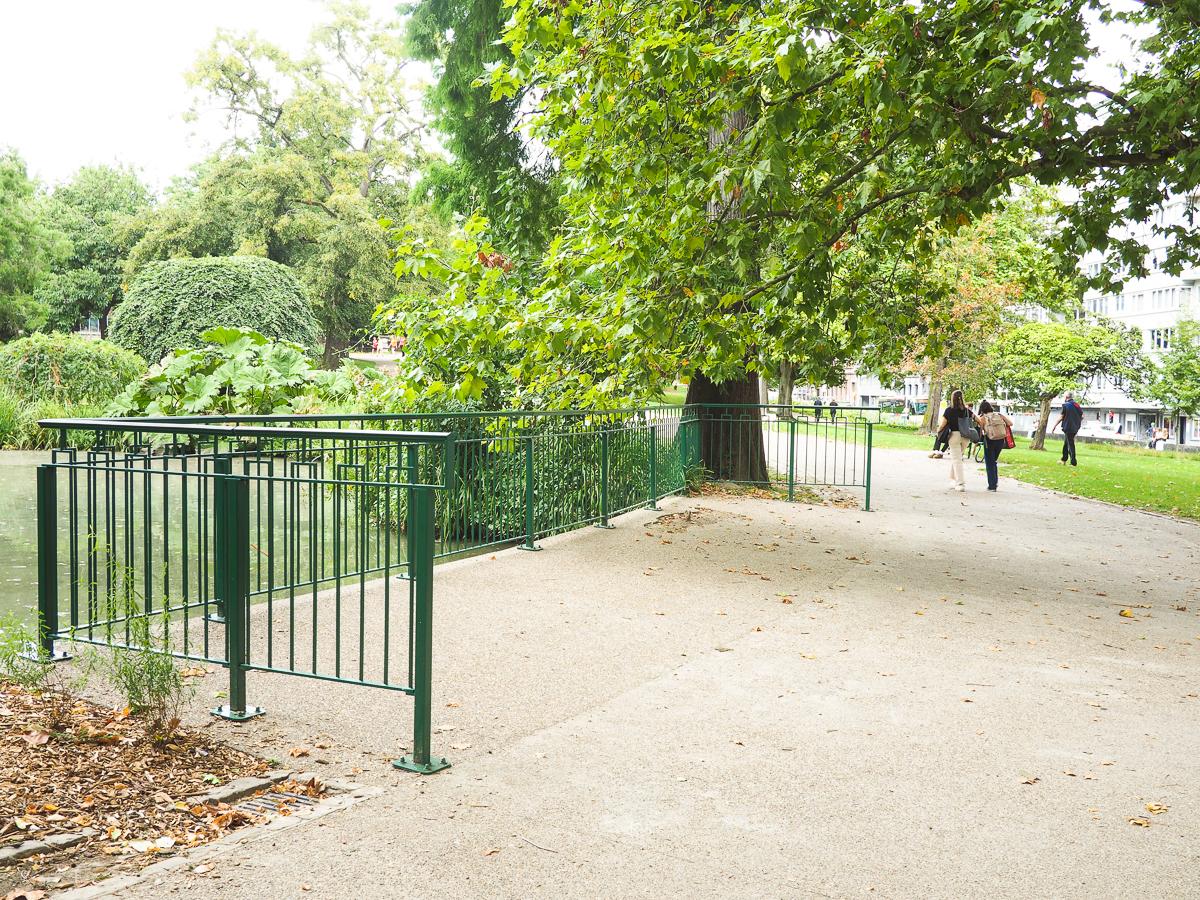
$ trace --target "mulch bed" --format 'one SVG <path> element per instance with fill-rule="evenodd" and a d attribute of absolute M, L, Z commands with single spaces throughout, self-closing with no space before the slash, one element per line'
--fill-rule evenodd
<path fill-rule="evenodd" d="M 95 833 L 69 850 L 0 869 L 0 897 L 44 866 L 61 866 L 66 855 L 107 858 L 107 864 L 143 865 L 191 846 L 213 840 L 233 828 L 259 819 L 223 804 L 189 803 L 187 798 L 201 795 L 235 778 L 264 774 L 268 763 L 193 731 L 179 730 L 164 745 L 156 745 L 146 733 L 143 722 L 127 710 L 112 710 L 88 701 L 49 692 L 37 694 L 9 684 L 0 687 L 0 848 L 61 834 L 78 834 L 89 827 Z M 58 718 L 52 733 L 47 726 Z M 60 878 L 49 882 L 61 888 Z"/>

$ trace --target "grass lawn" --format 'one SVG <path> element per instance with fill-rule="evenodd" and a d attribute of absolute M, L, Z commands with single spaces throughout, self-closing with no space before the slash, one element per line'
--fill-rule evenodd
<path fill-rule="evenodd" d="M 1060 465 L 1061 442 L 1048 438 L 1045 452 L 1028 450 L 1028 439 L 1017 437 L 1017 448 L 1004 451 L 1001 457 L 1001 475 L 1076 495 L 1099 499 L 1136 508 L 1162 512 L 1200 520 L 1200 454 L 1157 452 L 1134 446 L 1117 446 L 1081 443 L 1077 445 L 1080 465 L 1075 468 Z M 931 450 L 933 438 L 906 429 L 879 425 L 874 428 L 874 447 Z"/>

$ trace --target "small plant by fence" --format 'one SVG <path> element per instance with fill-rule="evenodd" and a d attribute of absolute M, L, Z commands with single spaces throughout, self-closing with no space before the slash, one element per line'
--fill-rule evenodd
<path fill-rule="evenodd" d="M 164 654 L 223 666 L 229 670 L 229 701 L 213 713 L 237 720 L 262 712 L 247 701 L 246 672 L 261 671 L 389 689 L 411 695 L 415 700 L 413 753 L 395 764 L 428 773 L 449 764 L 431 754 L 433 560 L 502 545 L 538 549 L 539 538 L 591 524 L 607 527 L 611 518 L 686 489 L 689 477 L 703 466 L 719 479 L 773 486 L 790 499 L 801 485 L 863 486 L 870 501 L 871 422 L 802 415 L 787 407 L 666 407 L 596 412 L 521 412 L 330 416 L 247 416 L 176 419 L 50 420 L 41 424 L 58 432 L 58 448 L 38 472 L 39 622 L 43 657 L 54 657 L 58 640 L 137 650 L 150 643 Z"/>

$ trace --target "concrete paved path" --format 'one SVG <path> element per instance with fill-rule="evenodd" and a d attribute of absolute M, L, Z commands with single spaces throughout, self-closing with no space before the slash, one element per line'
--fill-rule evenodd
<path fill-rule="evenodd" d="M 629 513 L 610 531 L 590 529 L 546 541 L 542 554 L 512 550 L 438 568 L 436 592 L 436 749 L 452 758 L 453 769 L 426 779 L 391 771 L 386 762 L 407 747 L 412 703 L 399 695 L 262 674 L 250 675 L 251 701 L 267 705 L 270 716 L 245 725 L 211 724 L 237 745 L 290 762 L 289 750 L 308 750 L 296 764 L 388 787 L 385 795 L 276 838 L 234 848 L 206 873 L 179 872 L 125 891 L 127 897 L 816 897 L 1200 897 L 1200 527 L 1065 497 L 1007 480 L 993 496 L 974 471 L 966 495 L 945 492 L 946 465 L 912 451 L 877 452 L 875 512 L 710 496 L 669 501 L 662 513 Z M 214 673 L 196 702 L 197 720 L 224 679 Z"/>

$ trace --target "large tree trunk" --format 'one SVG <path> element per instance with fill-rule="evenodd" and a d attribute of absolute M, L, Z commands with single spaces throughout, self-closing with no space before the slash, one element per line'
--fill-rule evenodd
<path fill-rule="evenodd" d="M 765 375 L 760 374 L 758 378 L 759 386 L 759 401 L 760 405 L 766 406 L 770 404 L 769 391 L 769 387 Z"/>
<path fill-rule="evenodd" d="M 349 341 L 342 337 L 336 337 L 331 333 L 326 335 L 325 343 L 322 358 L 322 368 L 329 369 L 337 368 L 342 358 L 350 345 Z"/>
<path fill-rule="evenodd" d="M 697 372 L 690 381 L 685 404 L 695 405 L 699 423 L 699 447 L 701 463 L 715 479 L 767 485 L 769 481 L 763 436 L 763 423 L 758 403 L 759 378 L 750 373 L 737 380 L 715 383 L 702 373 Z M 707 406 L 707 404 L 743 404 L 736 407 Z"/>
<path fill-rule="evenodd" d="M 1030 445 L 1030 450 L 1044 450 L 1044 446 L 1048 422 L 1051 410 L 1051 402 L 1054 397 L 1042 397 L 1039 415 L 1038 424 L 1033 435 Z"/>
<path fill-rule="evenodd" d="M 794 388 L 794 370 L 793 363 L 789 360 L 785 360 L 780 363 L 780 382 L 778 400 L 781 407 L 779 413 L 781 418 L 792 418 L 791 408 Z"/>
<path fill-rule="evenodd" d="M 695 406 L 700 423 L 700 457 L 702 465 L 717 479 L 764 485 L 769 485 L 760 402 L 760 380 L 757 375 L 748 372 L 738 379 L 717 384 L 700 371 L 691 378 L 685 403 Z M 707 213 L 715 228 L 720 228 L 722 221 L 744 218 L 739 188 L 722 183 L 721 199 L 709 201 Z M 719 149 L 734 135 L 744 131 L 750 122 L 747 110 L 732 110 L 725 115 L 722 128 L 711 128 L 707 139 L 711 149 Z M 708 408 L 704 404 L 739 405 Z M 747 277 L 753 282 L 755 273 Z"/>
<path fill-rule="evenodd" d="M 933 433 L 940 418 L 943 389 L 943 385 L 940 375 L 933 375 L 930 381 L 927 407 L 920 431 L 923 435 Z"/>

